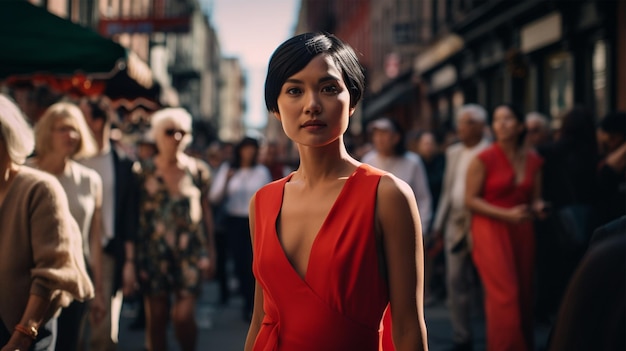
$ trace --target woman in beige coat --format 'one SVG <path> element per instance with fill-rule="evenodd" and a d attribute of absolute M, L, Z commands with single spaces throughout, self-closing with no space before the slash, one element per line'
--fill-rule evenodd
<path fill-rule="evenodd" d="M 0 351 L 31 350 L 53 350 L 56 331 L 56 315 L 60 308 L 68 305 L 74 299 L 83 300 L 93 297 L 93 286 L 86 271 L 81 244 L 80 230 L 70 214 L 67 199 L 59 182 L 51 175 L 22 165 L 35 146 L 32 131 L 19 109 L 8 97 L 0 94 L 0 224 L 0 279 L 3 283 L 0 287 Z"/>

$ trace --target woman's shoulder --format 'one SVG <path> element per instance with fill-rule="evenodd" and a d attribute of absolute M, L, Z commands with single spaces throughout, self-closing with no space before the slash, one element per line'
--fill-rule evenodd
<path fill-rule="evenodd" d="M 378 197 L 379 199 L 384 201 L 386 198 L 391 204 L 398 200 L 409 197 L 413 197 L 414 193 L 410 185 L 405 181 L 396 176 L 388 172 L 381 174 L 377 174 L 380 178 L 377 189 Z"/>
<path fill-rule="evenodd" d="M 133 162 L 133 164 L 132 169 L 134 174 L 140 175 L 149 172 L 154 172 L 156 168 L 156 167 L 152 158 L 148 159 L 137 160 Z"/>
<path fill-rule="evenodd" d="M 494 162 L 496 162 L 498 154 L 502 152 L 499 147 L 496 143 L 492 143 L 481 150 L 477 153 L 475 159 L 482 162 L 482 164 L 487 165 L 491 164 Z"/>
<path fill-rule="evenodd" d="M 527 152 L 527 156 L 532 164 L 535 165 L 539 166 L 543 164 L 544 162 L 544 158 L 534 149 L 528 149 Z"/>
<path fill-rule="evenodd" d="M 62 187 L 57 178 L 48 173 L 26 165 L 22 165 L 14 181 L 14 186 L 19 187 L 19 193 L 22 194 L 31 190 L 52 193 L 56 194 L 65 192 Z"/>
<path fill-rule="evenodd" d="M 92 168 L 91 168 L 80 163 L 75 161 L 70 161 L 70 166 L 72 170 L 82 178 L 85 178 L 91 180 L 89 181 L 97 182 L 101 182 L 101 178 L 98 172 Z"/>

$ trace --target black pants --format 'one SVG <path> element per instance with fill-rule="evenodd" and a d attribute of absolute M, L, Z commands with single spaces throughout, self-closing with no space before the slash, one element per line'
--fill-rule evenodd
<path fill-rule="evenodd" d="M 32 344 L 29 351 L 55 351 L 55 346 L 57 330 L 57 319 L 53 318 L 39 328 L 37 338 Z M 11 333 L 4 324 L 3 322 L 0 322 L 0 348 L 7 344 L 10 341 Z"/>
<path fill-rule="evenodd" d="M 63 309 L 58 319 L 58 331 L 56 343 L 56 350 L 76 351 L 83 349 L 79 347 L 79 343 L 85 341 L 81 339 L 84 334 L 88 309 L 88 303 L 86 302 L 73 301 L 69 306 Z"/>
<path fill-rule="evenodd" d="M 228 238 L 228 245 L 233 258 L 235 271 L 236 276 L 239 282 L 240 292 L 244 299 L 243 313 L 244 317 L 248 317 L 252 312 L 254 297 L 254 279 L 252 271 L 252 248 L 251 243 L 248 217 L 237 217 L 231 216 L 227 219 L 226 226 L 226 235 Z"/>

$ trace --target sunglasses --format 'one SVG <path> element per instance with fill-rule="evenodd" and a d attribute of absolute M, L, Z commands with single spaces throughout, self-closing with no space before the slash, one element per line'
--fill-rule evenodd
<path fill-rule="evenodd" d="M 165 130 L 165 135 L 172 137 L 176 136 L 178 140 L 179 139 L 182 139 L 187 133 L 186 131 L 179 129 L 171 128 L 169 128 Z"/>

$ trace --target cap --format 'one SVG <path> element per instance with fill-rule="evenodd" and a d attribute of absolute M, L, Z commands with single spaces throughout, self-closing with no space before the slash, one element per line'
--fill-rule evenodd
<path fill-rule="evenodd" d="M 396 127 L 392 121 L 388 118 L 384 117 L 380 118 L 373 121 L 369 124 L 368 129 L 370 132 L 376 129 L 389 131 L 396 132 L 398 131 Z"/>

